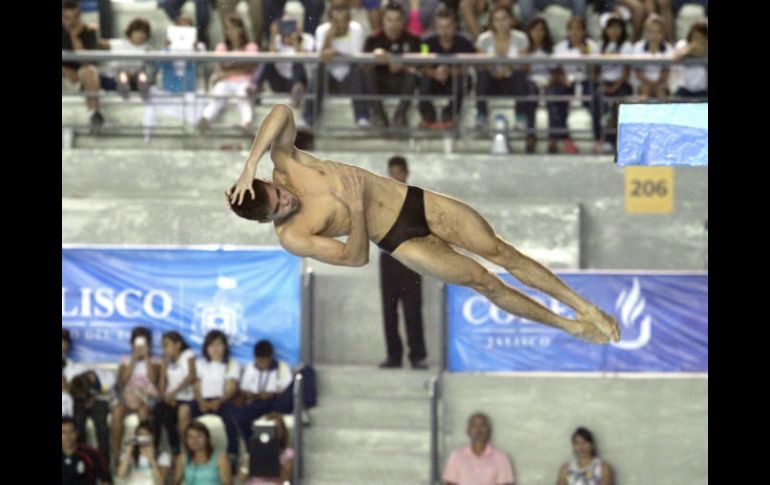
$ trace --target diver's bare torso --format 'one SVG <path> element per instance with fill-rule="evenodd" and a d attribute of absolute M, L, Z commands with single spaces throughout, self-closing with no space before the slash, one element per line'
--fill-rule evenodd
<path fill-rule="evenodd" d="M 272 156 L 282 158 L 283 171 L 273 170 L 273 181 L 291 191 L 300 201 L 300 208 L 286 220 L 274 223 L 280 239 L 286 230 L 332 238 L 350 234 L 351 223 L 349 210 L 335 197 L 331 194 L 330 189 L 340 190 L 342 186 L 341 173 L 350 170 L 362 172 L 366 179 L 366 187 L 364 209 L 369 240 L 376 243 L 383 238 L 396 220 L 406 195 L 407 186 L 390 178 L 383 177 L 364 169 L 341 162 L 320 159 L 308 153 L 295 148 L 291 154 L 287 150 L 273 151 Z"/>

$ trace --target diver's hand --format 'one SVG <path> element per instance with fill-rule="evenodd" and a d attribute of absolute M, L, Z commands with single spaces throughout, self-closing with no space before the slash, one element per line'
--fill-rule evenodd
<path fill-rule="evenodd" d="M 365 178 L 361 171 L 354 169 L 349 169 L 342 173 L 341 179 L 343 188 L 340 190 L 330 189 L 331 194 L 343 203 L 350 211 L 363 210 L 364 206 Z"/>
<path fill-rule="evenodd" d="M 237 205 L 241 205 L 246 192 L 250 192 L 252 197 L 255 198 L 255 193 L 252 186 L 256 169 L 256 167 L 247 166 L 239 178 L 232 192 L 228 189 L 225 194 L 231 204 L 235 204 L 237 200 Z"/>

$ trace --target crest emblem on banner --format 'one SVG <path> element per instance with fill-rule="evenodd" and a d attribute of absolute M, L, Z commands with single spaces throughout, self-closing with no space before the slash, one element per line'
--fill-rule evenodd
<path fill-rule="evenodd" d="M 617 343 L 611 342 L 612 345 L 618 348 L 629 350 L 639 349 L 647 344 L 651 337 L 651 328 L 652 320 L 651 316 L 645 314 L 646 300 L 641 291 L 641 287 L 638 278 L 633 278 L 631 289 L 624 289 L 619 295 L 615 303 L 615 308 L 616 316 L 624 329 L 624 333 L 638 327 L 638 337 L 633 340 L 622 340 Z"/>
<path fill-rule="evenodd" d="M 241 293 L 238 287 L 238 282 L 233 278 L 221 276 L 217 278 L 217 290 L 212 300 L 197 303 L 195 308 L 191 340 L 198 344 L 202 344 L 208 332 L 214 330 L 222 331 L 227 337 L 230 345 L 239 345 L 247 340 L 246 323 L 244 317 L 244 309 L 241 300 Z"/>

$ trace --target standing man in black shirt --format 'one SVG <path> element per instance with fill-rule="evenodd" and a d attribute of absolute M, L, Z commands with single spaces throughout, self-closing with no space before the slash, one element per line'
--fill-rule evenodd
<path fill-rule="evenodd" d="M 82 22 L 80 6 L 77 0 L 63 0 L 62 5 L 62 50 L 94 50 L 99 48 L 99 41 L 97 29 Z M 94 64 L 90 63 L 83 64 L 76 62 L 62 62 L 62 77 L 87 93 L 98 93 L 100 86 L 99 72 Z M 90 124 L 92 132 L 98 132 L 105 121 L 99 110 L 99 99 L 95 96 L 86 97 L 86 102 L 90 117 Z"/>
<path fill-rule="evenodd" d="M 402 366 L 403 347 L 398 328 L 398 300 L 402 302 L 409 349 L 409 358 L 413 369 L 427 369 L 426 357 L 427 353 L 425 347 L 422 316 L 421 283 L 420 275 L 409 269 L 386 252 L 380 252 L 380 273 L 385 333 L 388 357 L 386 361 L 380 364 L 379 368 L 397 368 Z M 409 172 L 405 158 L 398 156 L 394 156 L 388 162 L 388 169 L 390 177 L 402 183 L 406 183 Z"/>
<path fill-rule="evenodd" d="M 391 2 L 382 8 L 382 28 L 369 36 L 366 40 L 363 52 L 372 52 L 378 58 L 377 66 L 367 65 L 367 91 L 379 94 L 389 94 L 412 95 L 416 87 L 417 80 L 415 67 L 402 65 L 394 61 L 391 56 L 406 53 L 414 53 L 419 52 L 419 39 L 405 31 L 405 13 L 399 4 Z M 410 104 L 409 100 L 401 100 L 394 115 L 394 124 L 398 127 L 404 127 L 408 125 L 407 114 Z M 389 120 L 384 110 L 382 101 L 378 100 L 371 103 L 376 118 L 380 118 L 385 126 L 389 126 Z"/>
<path fill-rule="evenodd" d="M 456 120 L 453 119 L 454 105 L 459 114 L 465 89 L 469 82 L 460 65 L 441 64 L 428 67 L 424 69 L 420 90 L 420 95 L 435 95 L 440 94 L 452 96 L 452 101 L 442 111 L 442 120 L 438 121 L 435 107 L 433 101 L 424 100 L 419 102 L 419 109 L 422 116 L 422 122 L 421 127 L 447 129 L 452 128 Z M 455 13 L 446 8 L 438 8 L 434 20 L 435 32 L 423 38 L 423 44 L 427 45 L 430 53 L 435 53 L 441 56 L 462 53 L 477 53 L 473 43 L 469 38 L 457 32 Z"/>
<path fill-rule="evenodd" d="M 96 485 L 111 484 L 112 480 L 105 459 L 96 449 L 84 444 L 78 444 L 78 434 L 74 419 L 70 417 L 62 417 L 62 485 Z"/>

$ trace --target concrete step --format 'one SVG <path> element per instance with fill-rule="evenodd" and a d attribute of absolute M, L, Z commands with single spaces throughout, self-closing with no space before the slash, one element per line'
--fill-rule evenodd
<path fill-rule="evenodd" d="M 413 370 L 407 366 L 401 369 L 379 369 L 374 367 L 352 366 L 318 366 L 317 370 L 319 393 L 322 397 L 328 395 L 337 398 L 349 397 L 354 398 L 412 399 L 419 400 L 428 398 L 428 390 L 427 383 L 434 372 Z"/>
<path fill-rule="evenodd" d="M 427 430 L 429 425 L 430 412 L 428 399 L 390 399 L 378 398 L 366 399 L 362 398 L 332 397 L 320 395 L 318 405 L 312 412 L 313 426 L 389 430 Z"/>
<path fill-rule="evenodd" d="M 430 453 L 430 433 L 426 426 L 424 430 L 403 430 L 343 428 L 324 426 L 316 426 L 314 413 L 314 424 L 304 430 L 304 444 L 306 450 L 333 450 L 343 453 L 353 452 L 363 450 L 375 454 L 388 453 L 397 453 L 404 450 L 411 450 L 417 453 Z M 383 403 L 384 407 L 390 403 Z"/>
<path fill-rule="evenodd" d="M 422 485 L 428 482 L 430 466 L 429 454 L 425 453 L 390 453 L 386 455 L 362 453 L 348 453 L 342 454 L 335 451 L 312 451 L 305 454 L 305 476 L 309 478 L 323 482 L 368 484 L 373 482 L 403 485 Z"/>

